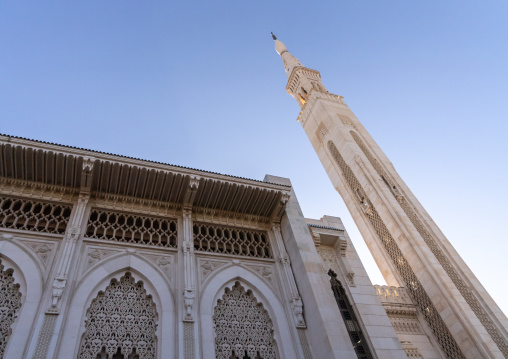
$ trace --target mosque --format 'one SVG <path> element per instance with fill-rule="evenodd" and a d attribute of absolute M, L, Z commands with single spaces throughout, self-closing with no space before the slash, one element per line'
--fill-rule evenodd
<path fill-rule="evenodd" d="M 304 218 L 290 179 L 267 175 L 260 181 L 0 134 L 0 358 L 153 359 L 157 358 L 216 359 L 497 358 L 508 358 L 508 320 L 397 173 L 392 164 L 341 97 L 327 91 L 319 72 L 306 67 L 273 35 L 288 80 L 286 89 L 300 107 L 298 119 L 336 190 L 344 200 L 389 286 L 373 286 L 340 218 L 325 215 L 320 219 Z"/>

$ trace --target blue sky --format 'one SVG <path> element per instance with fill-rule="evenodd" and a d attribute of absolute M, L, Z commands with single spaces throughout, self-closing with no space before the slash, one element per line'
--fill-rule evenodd
<path fill-rule="evenodd" d="M 330 183 L 301 126 L 296 121 L 299 109 L 294 99 L 285 93 L 286 77 L 270 36 L 272 30 L 304 65 L 320 71 L 328 91 L 341 95 L 395 165 L 396 169 L 503 310 L 508 313 L 508 290 L 504 278 L 508 272 L 507 190 L 508 38 L 508 1 L 355 1 L 285 2 L 207 1 L 185 2 L 113 0 L 77 2 L 55 1 L 0 1 L 0 132 L 9 134 L 258 179 L 268 173 L 291 178 L 305 215 L 316 219 L 325 214 L 341 216 L 375 284 L 383 281 L 342 201 Z"/>

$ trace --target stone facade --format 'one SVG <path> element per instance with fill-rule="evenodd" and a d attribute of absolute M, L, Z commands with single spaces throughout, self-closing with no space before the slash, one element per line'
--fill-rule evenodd
<path fill-rule="evenodd" d="M 408 357 L 436 357 L 443 356 L 451 358 L 499 358 L 508 357 L 508 320 L 442 233 L 400 177 L 389 160 L 355 116 L 342 97 L 329 93 L 322 83 L 319 72 L 306 68 L 290 54 L 284 44 L 274 38 L 276 50 L 281 56 L 288 79 L 286 91 L 294 97 L 301 109 L 298 119 L 320 159 L 333 185 L 343 198 L 390 288 L 377 288 L 386 307 Z M 415 307 L 409 311 L 399 306 L 396 311 L 403 317 L 416 309 L 416 317 L 431 338 L 425 339 L 419 334 L 402 334 L 402 327 L 411 323 L 397 319 L 391 305 L 394 292 L 407 294 L 406 299 Z"/>
<path fill-rule="evenodd" d="M 492 358 L 506 356 L 506 319 L 401 180 L 386 157 L 339 96 L 328 93 L 316 71 L 306 68 L 274 37 L 288 77 L 287 90 L 302 108 L 299 119 L 335 186 L 345 200 L 390 286 L 373 286 L 339 217 L 324 216 L 320 219 L 305 219 L 289 179 L 269 175 L 259 181 L 7 136 L 0 135 L 0 358 L 78 358 L 82 359 L 201 358 L 353 359 L 452 358 Z"/>
<path fill-rule="evenodd" d="M 5 136 L 0 136 L 0 271 L 2 328 L 0 342 L 1 358 L 246 358 L 404 358 L 404 352 L 376 293 L 339 219 L 325 216 L 319 221 L 304 218 L 289 179 L 266 175 L 263 182 Z M 339 307 L 343 300 L 348 303 L 347 313 Z M 331 269 L 336 275 L 332 278 L 326 273 Z"/>

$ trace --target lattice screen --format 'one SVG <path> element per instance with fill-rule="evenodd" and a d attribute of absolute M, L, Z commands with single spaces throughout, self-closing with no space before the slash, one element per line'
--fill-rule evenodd
<path fill-rule="evenodd" d="M 18 310 L 21 306 L 21 293 L 19 289 L 20 288 L 19 284 L 14 284 L 13 271 L 12 269 L 4 270 L 4 267 L 0 258 L 0 358 L 4 357 L 6 346 L 12 331 L 11 327 L 17 315 Z"/>
<path fill-rule="evenodd" d="M 194 246 L 196 250 L 210 252 L 238 255 L 261 258 L 272 258 L 269 242 L 266 232 L 252 230 L 231 228 L 200 223 L 195 223 L 193 227 L 194 239 Z"/>
<path fill-rule="evenodd" d="M 489 317 L 467 285 L 458 274 L 452 264 L 441 250 L 406 198 L 397 194 L 397 187 L 389 174 L 384 169 L 380 162 L 374 157 L 358 134 L 351 130 L 351 135 L 378 174 L 388 186 L 391 192 L 403 210 L 427 245 L 457 288 L 475 314 L 499 348 L 503 353 L 505 357 L 508 357 L 508 345 L 492 323 Z"/>
<path fill-rule="evenodd" d="M 71 206 L 59 204 L 47 203 L 38 201 L 23 199 L 16 199 L 5 197 L 0 197 L 0 227 L 48 233 L 64 234 L 72 210 Z"/>
<path fill-rule="evenodd" d="M 225 293 L 222 298 L 218 302 L 215 308 L 213 318 L 215 326 L 215 341 L 216 359 L 235 359 L 239 358 L 244 359 L 278 359 L 276 343 L 273 334 L 273 327 L 272 322 L 267 311 L 263 308 L 262 304 L 258 303 L 251 292 L 246 292 L 242 286 L 237 282 L 231 289 L 226 288 Z"/>
<path fill-rule="evenodd" d="M 328 148 L 334 160 L 342 171 L 344 179 L 353 193 L 360 193 L 362 198 L 363 203 L 370 207 L 370 211 L 366 211 L 365 215 L 371 224 L 401 277 L 405 283 L 408 292 L 417 306 L 423 314 L 441 347 L 448 358 L 464 358 L 464 356 L 432 302 L 396 243 L 375 208 L 367 197 L 363 188 L 351 169 L 346 163 L 333 142 L 329 140 Z"/>
<path fill-rule="evenodd" d="M 156 331 L 158 315 L 151 296 L 146 294 L 142 281 L 136 282 L 128 271 L 120 280 L 113 279 L 108 287 L 95 298 L 87 311 L 85 325 L 86 329 L 80 345 L 79 359 L 109 359 L 113 358 L 144 359 L 156 359 Z"/>
<path fill-rule="evenodd" d="M 159 246 L 164 247 L 177 247 L 177 224 L 176 220 L 162 218 L 120 213 L 93 209 L 91 212 L 87 227 L 87 237 L 91 238 L 115 241 Z"/>

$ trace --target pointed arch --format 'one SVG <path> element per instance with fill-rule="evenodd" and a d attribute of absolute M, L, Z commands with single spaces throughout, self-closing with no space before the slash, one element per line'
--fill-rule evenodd
<path fill-rule="evenodd" d="M 201 349 L 202 353 L 215 353 L 215 345 L 213 315 L 217 302 L 224 295 L 226 288 L 232 288 L 238 281 L 246 291 L 251 291 L 258 303 L 261 303 L 271 319 L 273 326 L 273 335 L 277 344 L 277 348 L 280 359 L 298 358 L 295 349 L 296 345 L 294 338 L 291 334 L 291 326 L 292 321 L 287 310 L 287 306 L 283 304 L 271 287 L 266 284 L 258 275 L 243 267 L 236 265 L 223 268 L 217 269 L 217 273 L 209 280 L 205 284 L 202 289 L 199 308 L 201 323 Z"/>
<path fill-rule="evenodd" d="M 43 283 L 43 276 L 40 269 L 39 263 L 33 258 L 33 254 L 25 248 L 17 243 L 13 237 L 9 239 L 0 241 L 0 257 L 5 268 L 13 269 L 13 274 L 14 282 L 19 284 L 19 290 L 21 294 L 21 306 L 11 327 L 12 333 L 7 344 L 3 359 L 17 358 L 28 350 L 29 340 L 32 333 L 37 312 L 41 302 Z M 16 327 L 23 328 L 33 328 L 30 330 L 15 330 Z"/>
<path fill-rule="evenodd" d="M 126 272 L 119 280 L 115 278 L 111 280 L 110 284 L 93 299 L 87 311 L 85 323 L 86 330 L 82 337 L 79 354 L 79 359 L 92 359 L 103 353 L 102 357 L 110 357 L 118 353 L 130 359 L 136 356 L 151 359 L 156 359 L 156 330 L 158 318 L 157 309 L 154 304 L 151 295 L 147 295 L 142 281 L 136 281 L 130 272 Z"/>
<path fill-rule="evenodd" d="M 245 290 L 239 281 L 236 281 L 231 288 L 226 287 L 221 299 L 218 300 L 214 309 L 213 319 L 215 327 L 215 354 L 217 359 L 229 359 L 233 356 L 237 358 L 245 358 L 254 359 L 258 358 L 269 359 L 278 359 L 278 353 L 277 345 L 273 335 L 273 326 L 272 321 L 268 313 L 264 308 L 262 303 L 259 303 L 253 294 L 251 290 Z"/>
<path fill-rule="evenodd" d="M 135 254 L 127 253 L 110 260 L 88 272 L 81 280 L 74 291 L 70 302 L 70 306 L 62 337 L 57 350 L 57 357 L 69 357 L 69 353 L 73 353 L 73 357 L 78 357 L 81 339 L 86 330 L 85 319 L 87 310 L 100 291 L 107 287 L 114 278 L 120 278 L 128 272 L 138 281 L 142 281 L 146 294 L 151 296 L 158 313 L 158 320 L 155 335 L 161 339 L 157 341 L 156 352 L 172 357 L 176 355 L 176 346 L 174 341 L 175 327 L 176 320 L 174 298 L 169 280 L 156 268 L 154 264 L 142 257 Z"/>

